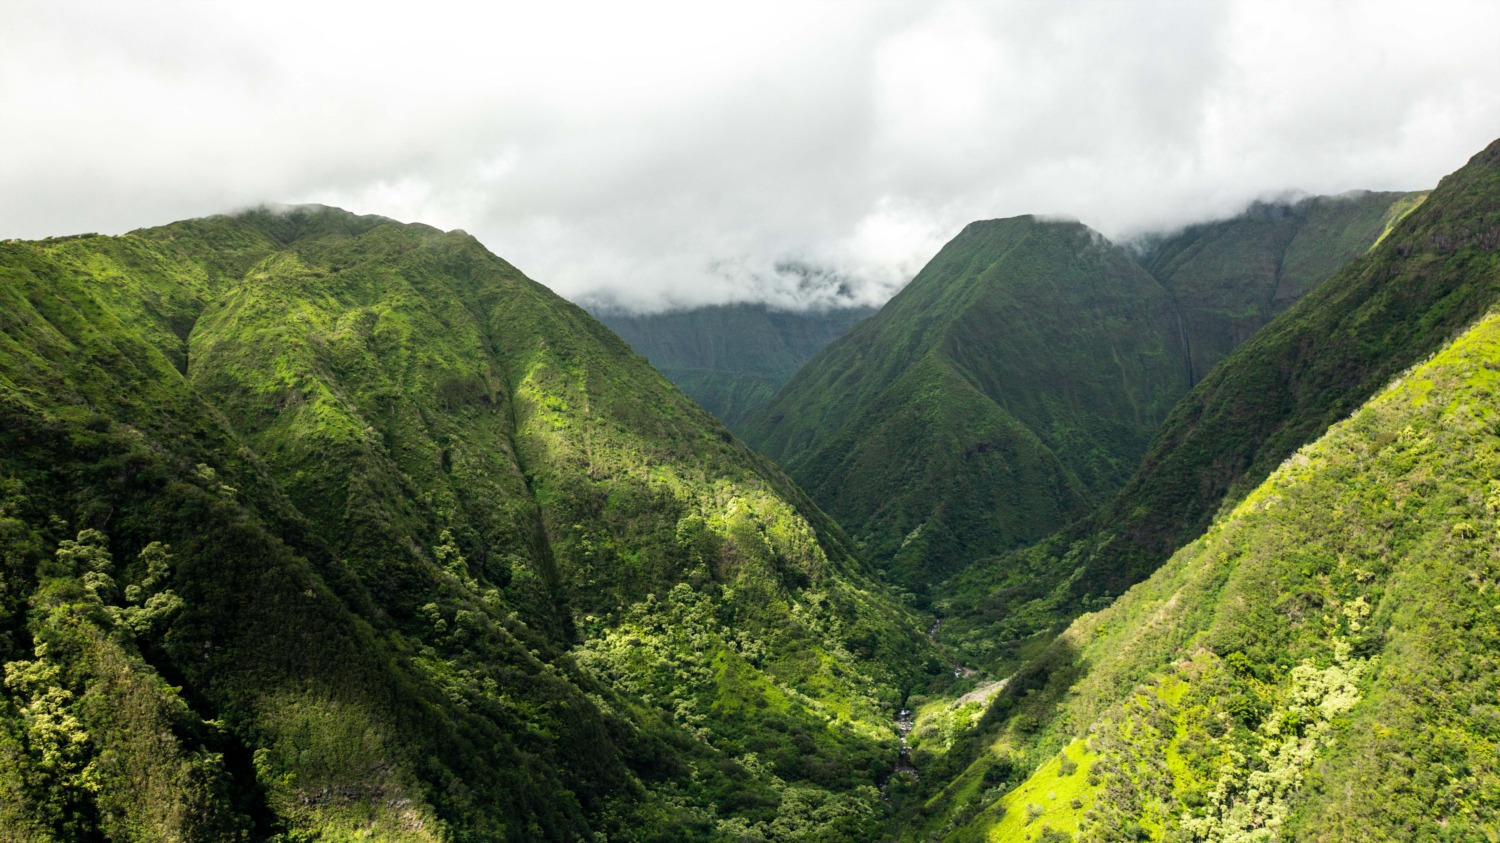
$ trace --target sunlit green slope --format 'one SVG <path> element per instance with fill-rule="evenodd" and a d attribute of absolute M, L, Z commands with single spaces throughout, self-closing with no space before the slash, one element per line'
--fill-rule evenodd
<path fill-rule="evenodd" d="M 1106 610 L 1079 618 L 1053 646 L 1051 679 L 1034 691 L 1032 708 L 1047 715 L 994 732 L 966 776 L 981 780 L 988 768 L 1024 757 L 1037 770 L 1012 790 L 1004 786 L 975 796 L 971 819 L 948 839 L 1041 840 L 1194 840 L 1446 841 L 1500 839 L 1500 498 L 1500 315 L 1492 314 L 1283 464 L 1204 534 Z M 1033 761 L 1061 751 L 1066 764 Z"/>
<path fill-rule="evenodd" d="M 747 441 L 782 464 L 902 585 L 917 591 L 978 555 L 1036 540 L 1086 511 L 1126 479 L 1169 407 L 1187 387 L 1175 315 L 1166 291 L 1124 251 L 1081 224 L 1019 218 L 973 223 L 951 242 L 882 310 L 816 355 L 745 428 Z"/>
<path fill-rule="evenodd" d="M 685 393 L 732 429 L 738 430 L 815 353 L 876 311 L 868 307 L 846 307 L 805 311 L 778 311 L 760 303 L 710 306 L 643 315 L 605 309 L 596 310 L 594 314 Z"/>
<path fill-rule="evenodd" d="M 128 235 L 0 243 L 0 717 L 0 835 L 19 840 L 385 839 L 389 840 L 688 839 L 868 836 L 885 812 L 876 788 L 895 757 L 891 710 L 923 671 L 938 668 L 915 620 L 875 586 L 838 531 L 783 475 L 741 444 L 597 322 L 463 235 L 316 207 L 190 221 Z"/>

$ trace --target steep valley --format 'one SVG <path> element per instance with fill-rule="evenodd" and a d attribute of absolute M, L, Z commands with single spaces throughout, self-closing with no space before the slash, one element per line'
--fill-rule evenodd
<path fill-rule="evenodd" d="M 785 313 L 749 304 L 645 316 L 585 313 L 464 234 L 319 206 L 264 208 L 110 235 L 0 243 L 0 841 L 993 841 L 1500 840 L 1500 606 L 1500 140 L 1427 193 L 1362 194 L 1263 204 L 1232 218 L 1121 246 L 1080 223 L 1030 216 L 971 223 L 879 312 Z"/>
<path fill-rule="evenodd" d="M 1499 140 L 1449 176 L 1368 254 L 1344 268 L 1237 349 L 1174 408 L 1135 476 L 1110 505 L 1031 548 L 980 562 L 939 589 L 940 636 L 967 661 L 1011 678 L 984 713 L 924 769 L 926 785 L 908 802 L 906 839 L 1002 840 L 1493 839 L 1500 833 L 1494 748 L 1500 734 L 1482 699 L 1495 680 L 1493 597 L 1500 532 L 1492 506 L 1500 399 L 1492 373 L 1500 364 L 1494 310 L 1500 300 L 1500 149 Z"/>
<path fill-rule="evenodd" d="M 1102 611 L 1080 617 L 1052 644 L 1030 698 L 1012 699 L 1013 717 L 991 720 L 975 761 L 938 798 L 966 807 L 947 816 L 952 839 L 1155 839 L 1486 840 L 1500 832 L 1500 725 L 1493 715 L 1500 655 L 1500 616 L 1493 604 L 1500 589 L 1500 315 L 1491 313 L 1425 363 L 1405 372 L 1364 407 L 1303 448 L 1148 579 Z"/>
<path fill-rule="evenodd" d="M 953 618 L 944 624 L 945 641 L 977 664 L 1001 661 L 1041 640 L 1033 636 L 1084 611 L 1106 605 L 1206 529 L 1218 511 L 1249 492 L 1294 451 L 1349 414 L 1399 372 L 1429 356 L 1500 299 L 1500 264 L 1493 245 L 1500 226 L 1500 144 L 1493 144 L 1441 182 L 1428 199 L 1404 217 L 1370 252 L 1341 269 L 1239 347 L 1180 400 L 1152 441 L 1132 479 L 1103 507 L 1031 547 L 981 560 L 942 586 L 935 607 Z"/>

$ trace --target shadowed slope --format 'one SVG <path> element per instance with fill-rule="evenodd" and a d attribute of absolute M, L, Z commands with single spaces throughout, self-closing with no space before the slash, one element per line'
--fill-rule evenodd
<path fill-rule="evenodd" d="M 949 244 L 884 308 L 813 358 L 746 429 L 747 441 L 777 460 L 905 586 L 918 589 L 979 555 L 1039 538 L 1087 509 L 1123 482 L 1173 400 L 1186 388 L 1186 368 L 1178 354 L 1178 325 L 1166 292 L 1122 250 L 1080 224 L 1021 218 L 973 223 Z"/>
<path fill-rule="evenodd" d="M 1169 236 L 1148 238 L 1141 246 L 1140 263 L 1170 291 L 1182 317 L 1194 383 L 1206 376 L 1212 367 L 1274 317 L 1350 261 L 1366 252 L 1399 218 L 1421 202 L 1425 194 L 1355 192 L 1339 196 L 1313 197 L 1293 202 L 1260 202 L 1232 219 L 1196 225 Z"/>

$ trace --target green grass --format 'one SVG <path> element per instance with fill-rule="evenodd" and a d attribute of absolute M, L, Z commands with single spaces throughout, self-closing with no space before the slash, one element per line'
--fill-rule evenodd
<path fill-rule="evenodd" d="M 1089 784 L 1089 773 L 1097 754 L 1090 751 L 1085 741 L 1079 740 L 1069 745 L 1055 758 L 1038 768 L 1030 778 L 1000 799 L 987 813 L 1001 818 L 986 830 L 984 839 L 996 843 L 1016 843 L 1029 840 L 1043 840 L 1043 828 L 1072 835 L 1078 832 L 1084 805 L 1092 804 L 1097 796 L 1098 786 Z M 1064 762 L 1072 772 L 1064 773 Z"/>

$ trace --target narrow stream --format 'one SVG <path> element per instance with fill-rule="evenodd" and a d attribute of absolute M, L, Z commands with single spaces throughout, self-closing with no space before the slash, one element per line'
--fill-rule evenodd
<path fill-rule="evenodd" d="M 916 714 L 914 710 L 903 707 L 896 714 L 895 723 L 899 736 L 900 742 L 897 762 L 881 788 L 884 796 L 890 779 L 897 775 L 908 774 L 914 779 L 919 778 L 919 773 L 911 759 L 911 752 L 908 740 L 908 736 L 915 726 Z M 955 661 L 949 661 L 954 678 L 965 678 L 975 676 L 978 672 Z M 942 623 L 942 619 L 938 617 L 927 631 L 928 638 L 936 645 L 936 635 Z"/>
<path fill-rule="evenodd" d="M 911 754 L 907 736 L 915 726 L 915 712 L 908 708 L 902 708 L 897 713 L 895 722 L 900 738 L 900 746 L 897 762 L 891 771 L 880 784 L 881 797 L 889 801 L 889 783 L 898 776 L 908 775 L 915 781 L 920 775 L 911 760 Z"/>
<path fill-rule="evenodd" d="M 900 746 L 897 764 L 892 774 L 910 773 L 914 778 L 918 777 L 918 773 L 911 761 L 910 749 L 908 741 L 908 736 L 915 724 L 915 711 L 904 707 L 897 714 L 896 723 L 900 738 Z"/>

